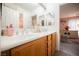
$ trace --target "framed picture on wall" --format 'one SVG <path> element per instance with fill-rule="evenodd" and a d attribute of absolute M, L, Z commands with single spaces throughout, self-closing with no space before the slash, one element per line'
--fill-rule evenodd
<path fill-rule="evenodd" d="M 19 28 L 22 29 L 23 29 L 23 23 L 24 25 L 23 18 L 23 14 L 21 12 L 19 15 Z"/>
<path fill-rule="evenodd" d="M 37 25 L 37 15 L 33 15 L 35 16 L 32 16 L 32 25 L 33 27 Z"/>
<path fill-rule="evenodd" d="M 39 15 L 40 24 L 41 26 L 45 26 L 45 15 L 41 15 L 40 17 Z"/>
<path fill-rule="evenodd" d="M 55 14 L 52 14 L 52 12 L 50 12 L 46 14 L 47 24 L 47 26 L 51 26 L 55 24 Z"/>

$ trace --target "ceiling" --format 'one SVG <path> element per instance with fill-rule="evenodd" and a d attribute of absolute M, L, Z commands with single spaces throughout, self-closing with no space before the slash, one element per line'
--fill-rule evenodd
<path fill-rule="evenodd" d="M 18 3 L 15 5 L 17 5 L 23 8 L 31 11 L 34 10 L 38 7 L 40 6 L 36 3 Z"/>
<path fill-rule="evenodd" d="M 60 6 L 60 18 L 62 18 L 66 17 L 79 15 L 79 3 L 66 3 L 68 4 L 64 4 Z"/>
<path fill-rule="evenodd" d="M 6 6 L 11 8 L 16 9 L 19 7 L 20 7 L 29 11 L 32 11 L 39 7 L 41 7 L 45 10 L 48 9 L 49 6 L 52 6 L 53 9 L 53 4 L 49 3 L 51 4 L 47 3 L 3 3 L 3 5 L 7 5 Z"/>
<path fill-rule="evenodd" d="M 40 6 L 36 3 L 6 3 L 3 5 L 7 5 L 5 6 L 15 9 L 17 9 L 17 7 L 20 7 L 29 11 L 33 11 L 34 10 L 38 7 Z"/>

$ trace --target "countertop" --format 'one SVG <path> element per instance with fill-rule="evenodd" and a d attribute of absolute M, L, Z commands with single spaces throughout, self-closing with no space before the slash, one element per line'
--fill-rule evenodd
<path fill-rule="evenodd" d="M 33 40 L 35 40 L 44 36 L 48 35 L 52 33 L 54 33 L 54 31 L 47 31 L 49 32 L 36 33 L 23 34 L 19 35 L 15 35 L 11 37 L 5 36 L 1 36 L 0 39 L 0 46 L 1 44 L 0 50 L 3 51 L 10 49 L 23 44 L 29 42 Z"/>

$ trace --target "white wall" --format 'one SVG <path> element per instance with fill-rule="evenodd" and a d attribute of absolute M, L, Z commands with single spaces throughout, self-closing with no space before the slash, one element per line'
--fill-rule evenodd
<path fill-rule="evenodd" d="M 55 24 L 54 28 L 55 28 L 58 35 L 58 36 L 57 39 L 58 37 L 57 44 L 57 49 L 60 50 L 60 26 L 59 28 L 60 24 L 59 15 L 60 17 L 59 12 L 59 4 L 57 4 L 55 8 L 56 9 L 54 9 L 56 14 L 55 15 L 56 21 L 55 19 Z"/>

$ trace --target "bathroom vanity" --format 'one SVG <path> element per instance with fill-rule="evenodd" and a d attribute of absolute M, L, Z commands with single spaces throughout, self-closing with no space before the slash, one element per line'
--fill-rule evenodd
<path fill-rule="evenodd" d="M 2 51 L 1 55 L 4 56 L 4 55 L 9 56 L 53 56 L 55 53 L 56 49 L 56 45 L 57 33 L 55 32 L 54 31 L 51 35 L 51 32 L 45 32 L 47 33 L 42 33 L 38 34 L 37 32 L 37 34 L 33 34 L 28 37 L 27 34 L 25 37 L 25 34 L 22 38 L 22 36 L 18 38 L 18 37 L 16 38 L 16 37 L 13 38 L 15 38 L 17 39 L 14 39 L 14 40 L 10 38 L 4 40 L 6 40 L 5 43 L 3 38 L 3 42 L 1 44 L 1 51 Z"/>
<path fill-rule="evenodd" d="M 58 4 L 46 4 L 46 8 L 48 9 L 44 10 L 42 9 L 44 8 L 39 7 L 42 6 L 38 3 L 39 4 L 27 4 L 27 3 L 25 4 L 21 3 L 21 4 L 15 3 L 17 4 L 12 3 L 12 4 L 3 3 L 2 6 L 2 26 L 1 30 L 2 36 L 1 34 L 0 40 L 1 48 L 0 46 L 1 51 L 1 55 L 4 56 L 49 56 L 54 55 L 56 50 L 56 46 L 59 46 L 55 44 L 57 43 L 55 42 L 57 42 L 56 39 L 59 39 L 59 19 L 58 15 L 59 11 L 57 10 L 59 10 L 58 6 L 59 8 Z M 34 8 L 32 10 L 28 10 L 28 8 L 22 7 L 24 6 L 33 7 L 33 5 L 35 6 L 39 6 Z M 47 6 L 49 5 L 50 7 Z M 20 5 L 24 5 L 22 6 Z"/>

